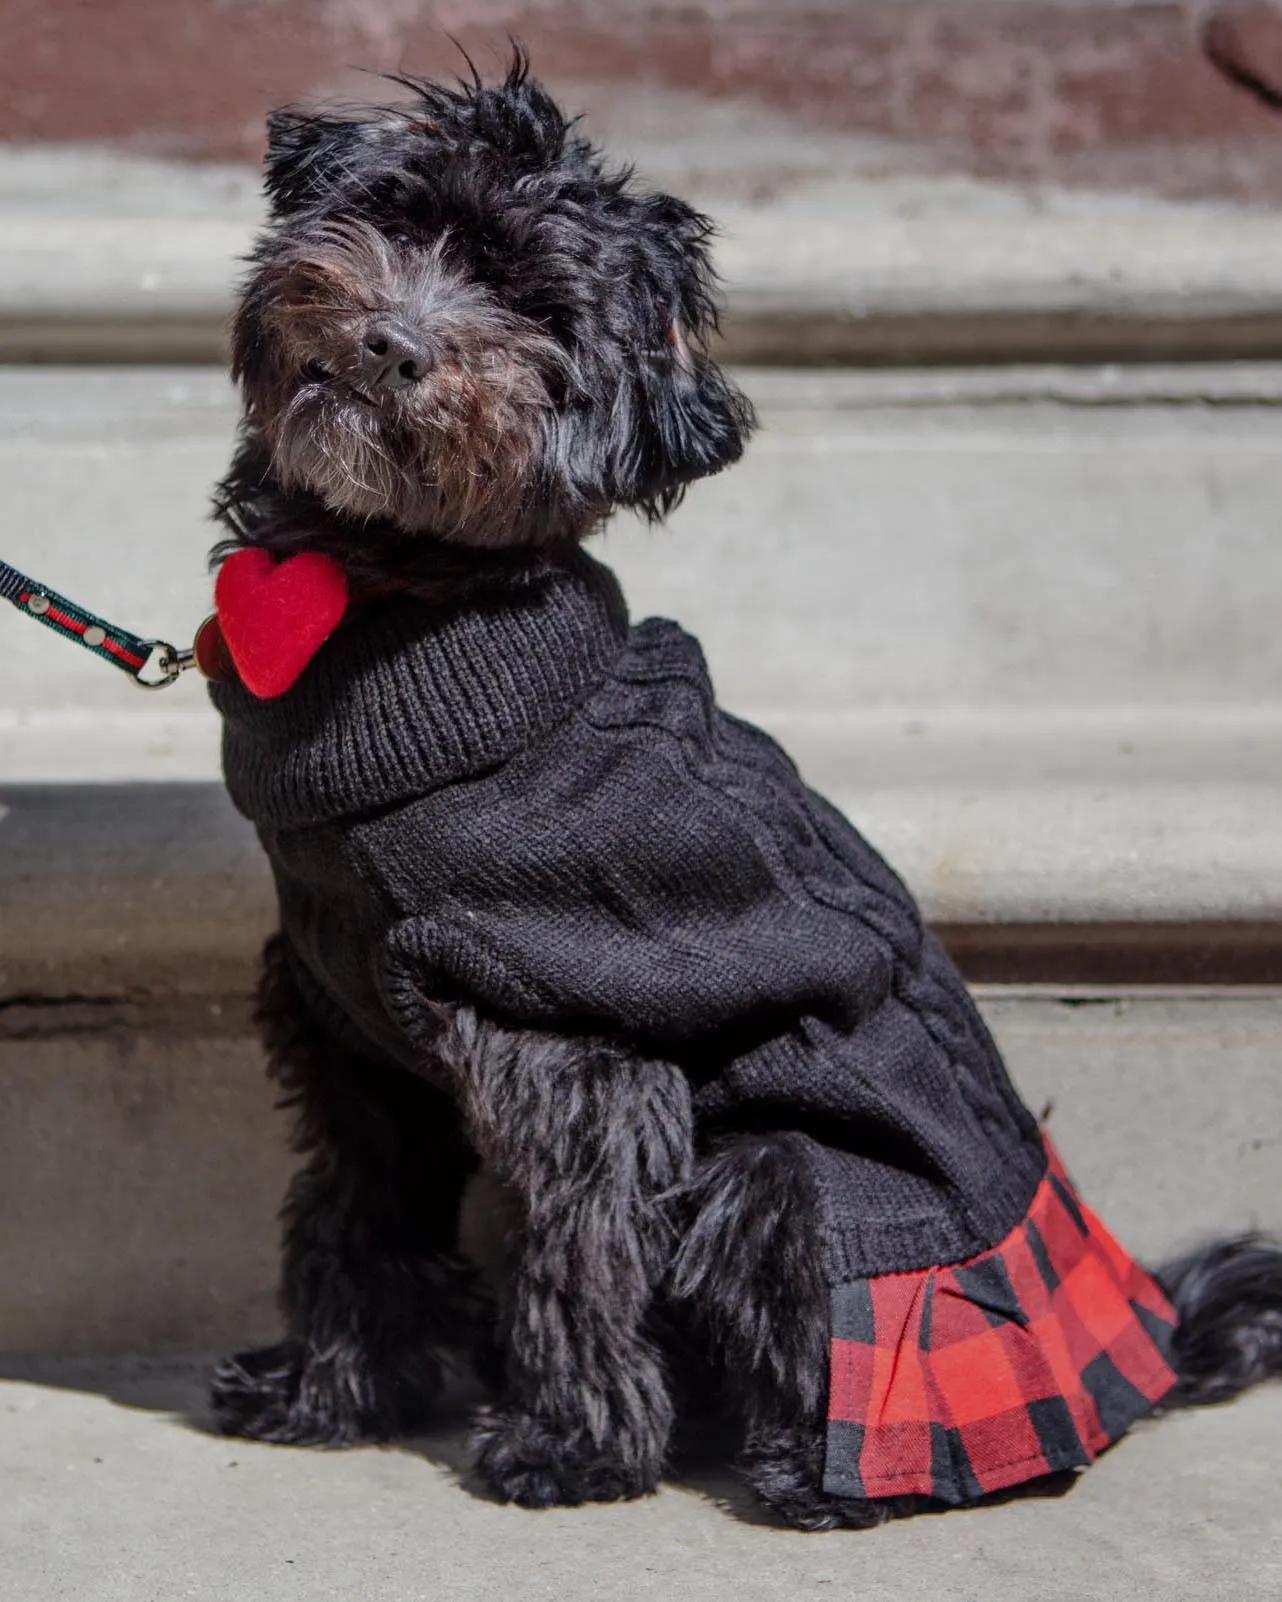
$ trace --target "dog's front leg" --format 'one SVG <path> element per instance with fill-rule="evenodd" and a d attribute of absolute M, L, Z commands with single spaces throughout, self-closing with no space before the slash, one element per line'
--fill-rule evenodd
<path fill-rule="evenodd" d="M 468 1364 L 490 1368 L 494 1320 L 491 1302 L 457 1248 L 461 1199 L 477 1158 L 464 1141 L 452 1097 L 399 1067 L 353 1056 L 310 1013 L 291 976 L 284 942 L 277 937 L 268 945 L 256 1012 L 273 1075 L 295 1117 L 295 1148 L 306 1157 L 285 1198 L 281 1293 L 285 1340 L 227 1358 L 212 1375 L 211 1406 L 216 1425 L 226 1433 L 283 1443 L 337 1446 L 407 1433 L 428 1423 L 449 1370 Z"/>
<path fill-rule="evenodd" d="M 478 1472 L 498 1496 L 530 1507 L 629 1498 L 655 1489 L 662 1471 L 673 1414 L 659 1354 L 644 1326 L 672 1249 L 662 1198 L 687 1176 L 692 1151 L 688 1084 L 680 1071 L 611 1043 L 507 1030 L 462 1009 L 448 1025 L 440 1052 L 453 1078 L 471 1140 L 509 1194 L 517 1220 L 512 1281 L 503 1322 L 507 1341 L 506 1396 L 482 1417 L 477 1431 Z"/>

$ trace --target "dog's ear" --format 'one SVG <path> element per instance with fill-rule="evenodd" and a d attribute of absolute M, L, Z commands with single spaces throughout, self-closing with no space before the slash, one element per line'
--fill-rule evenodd
<path fill-rule="evenodd" d="M 716 473 L 739 459 L 756 421 L 752 406 L 707 351 L 717 326 L 716 283 L 708 252 L 711 223 L 682 202 L 666 195 L 647 195 L 639 200 L 652 246 L 649 303 L 642 308 L 644 329 L 634 364 L 622 381 L 630 394 L 613 408 L 607 452 L 611 500 L 638 509 L 653 520 L 672 510 L 690 482 Z"/>
<path fill-rule="evenodd" d="M 667 350 L 643 356 L 636 380 L 635 424 L 615 438 L 612 465 L 615 502 L 637 508 L 654 520 L 673 510 L 690 482 L 715 474 L 739 459 L 756 420 L 750 403 L 705 351 L 693 345 L 685 328 L 674 319 L 666 335 Z"/>
<path fill-rule="evenodd" d="M 362 126 L 359 122 L 287 107 L 271 112 L 267 119 L 268 140 L 264 166 L 266 192 L 274 218 L 282 218 L 304 208 L 346 170 L 352 153 L 362 138 Z"/>

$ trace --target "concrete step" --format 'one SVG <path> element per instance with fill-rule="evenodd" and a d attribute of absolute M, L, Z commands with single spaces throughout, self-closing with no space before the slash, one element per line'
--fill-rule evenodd
<path fill-rule="evenodd" d="M 666 532 L 620 520 L 598 546 L 622 576 L 635 613 L 676 614 L 702 636 L 724 704 L 779 733 L 809 775 L 894 859 L 937 922 L 958 925 L 1249 925 L 1274 941 L 1282 914 L 1282 649 L 1273 600 L 1282 588 L 1282 546 L 1274 537 L 1282 368 L 1242 365 L 1167 369 L 1042 369 L 866 374 L 745 370 L 743 380 L 762 408 L 763 430 L 740 468 L 697 488 Z M 267 908 L 264 871 L 245 834 L 211 793 L 174 786 L 217 782 L 217 726 L 196 681 L 152 697 L 8 610 L 0 618 L 0 833 L 23 846 L 0 855 L 0 971 L 25 974 L 43 994 L 83 993 L 88 955 L 113 985 L 142 986 L 155 965 L 213 961 L 210 942 L 243 967 Z M 207 489 L 226 463 L 235 413 L 223 378 L 204 369 L 0 370 L 3 556 L 110 617 L 182 641 L 209 608 Z M 127 929 L 102 937 L 108 889 L 135 910 Z M 222 922 L 187 915 L 213 892 Z M 156 785 L 106 796 L 92 786 Z M 57 784 L 61 800 L 24 787 Z"/>
<path fill-rule="evenodd" d="M 904 144 L 817 131 L 765 113 L 649 94 L 613 110 L 598 97 L 588 123 L 649 179 L 691 197 L 718 221 L 716 259 L 728 296 L 722 352 L 734 361 L 794 364 L 1254 358 L 1282 355 L 1282 221 L 1272 212 L 1223 199 L 1185 200 L 1041 182 L 984 179 L 947 171 Z M 241 266 L 261 217 L 256 172 L 245 165 L 203 168 L 76 150 L 0 146 L 0 362 L 224 362 L 226 324 Z"/>
<path fill-rule="evenodd" d="M 723 277 L 727 308 L 720 350 L 728 361 L 837 364 L 1097 359 L 1252 359 L 1282 355 L 1282 221 L 1272 215 L 1205 208 L 1186 215 L 1145 208 L 1134 216 L 1075 217 L 831 219 L 765 215 L 728 206 L 720 211 L 717 267 Z M 235 284 L 252 243 L 252 227 L 223 219 L 49 218 L 4 220 L 6 251 L 0 275 L 0 362 L 223 362 Z"/>
<path fill-rule="evenodd" d="M 50 1358 L 203 1352 L 274 1333 L 275 1214 L 292 1161 L 241 995 L 134 1004 L 64 998 L 59 1004 L 8 1001 L 0 1015 L 0 1353 Z M 982 987 L 978 996 L 1029 1105 L 1042 1112 L 1082 1190 L 1134 1252 L 1154 1261 L 1206 1235 L 1255 1227 L 1282 1229 L 1279 1154 L 1282 1142 L 1282 990 L 1139 991 Z"/>
<path fill-rule="evenodd" d="M 99 1365 L 38 1371 L 42 1383 L 0 1383 L 0 1471 L 6 1514 L 0 1538 L 7 1602 L 149 1602 L 181 1596 L 188 1602 L 328 1602 L 339 1597 L 371 1602 L 468 1602 L 499 1595 L 514 1602 L 815 1602 L 854 1595 L 869 1602 L 1233 1602 L 1274 1602 L 1282 1585 L 1282 1521 L 1275 1488 L 1282 1465 L 1282 1386 L 1253 1394 L 1227 1407 L 1145 1424 L 1091 1468 L 1067 1497 L 1034 1499 L 898 1523 L 867 1532 L 810 1536 L 761 1526 L 735 1483 L 723 1471 L 692 1470 L 643 1503 L 533 1513 L 484 1501 L 469 1487 L 464 1434 L 449 1428 L 398 1449 L 333 1453 L 298 1451 L 227 1441 L 190 1426 L 201 1388 L 186 1371 Z"/>

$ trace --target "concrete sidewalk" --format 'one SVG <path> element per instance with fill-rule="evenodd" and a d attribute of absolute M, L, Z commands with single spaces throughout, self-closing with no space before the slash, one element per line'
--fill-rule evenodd
<path fill-rule="evenodd" d="M 195 1378 L 180 1372 L 100 1368 L 53 1375 L 53 1384 L 0 1383 L 0 1475 L 4 1504 L 0 1557 L 6 1602 L 473 1602 L 500 1597 L 510 1602 L 772 1602 L 848 1598 L 879 1602 L 1274 1602 L 1282 1589 L 1282 1518 L 1276 1493 L 1282 1459 L 1282 1387 L 1255 1394 L 1230 1407 L 1146 1423 L 1085 1474 L 1068 1494 L 901 1522 L 869 1532 L 807 1535 L 764 1526 L 728 1476 L 706 1469 L 640 1503 L 535 1513 L 492 1505 L 458 1482 L 468 1459 L 461 1434 L 443 1433 L 399 1449 L 330 1454 L 291 1451 L 210 1437 L 187 1421 L 200 1402 Z"/>

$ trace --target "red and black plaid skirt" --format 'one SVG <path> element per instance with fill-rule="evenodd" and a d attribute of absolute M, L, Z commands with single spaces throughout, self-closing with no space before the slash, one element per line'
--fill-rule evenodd
<path fill-rule="evenodd" d="M 832 1294 L 833 1331 L 825 1489 L 834 1494 L 871 1499 L 921 1495 L 954 1505 L 1058 1471 L 1085 1466 L 1165 1396 L 1177 1379 L 1167 1360 L 1176 1317 L 1156 1283 L 1124 1251 L 1077 1195 L 1049 1142 L 1049 1168 L 1023 1221 L 997 1246 L 960 1265 L 867 1279 L 838 1287 Z"/>

